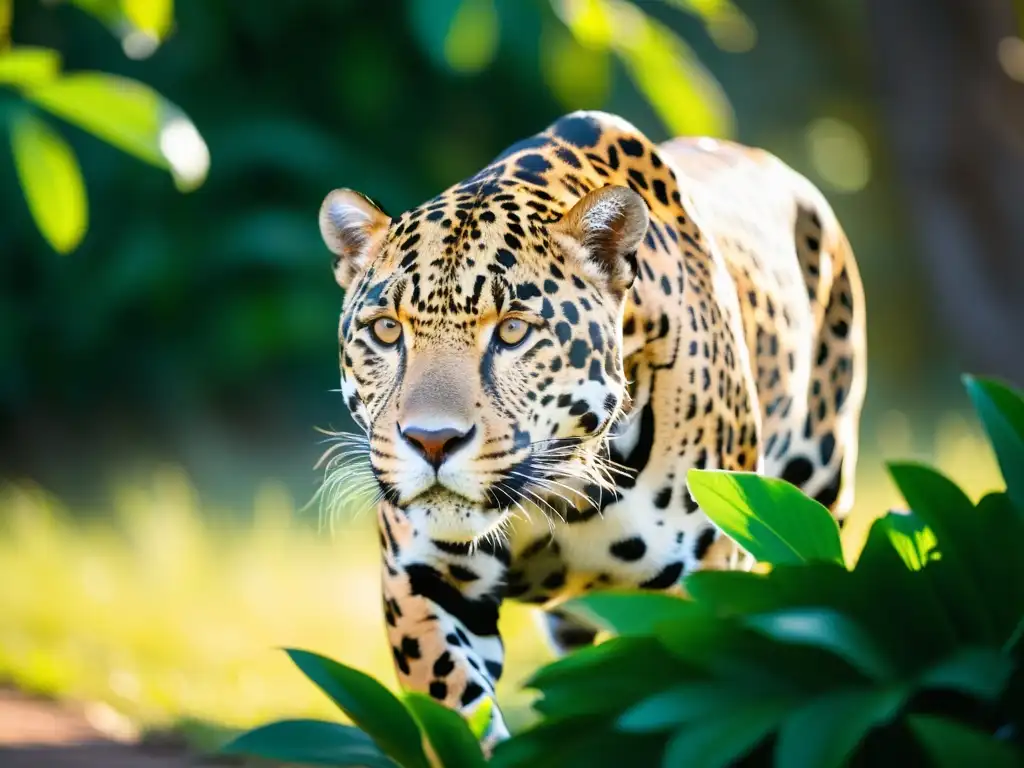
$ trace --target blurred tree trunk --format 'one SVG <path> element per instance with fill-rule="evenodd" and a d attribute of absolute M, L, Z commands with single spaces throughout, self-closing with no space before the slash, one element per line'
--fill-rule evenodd
<path fill-rule="evenodd" d="M 997 57 L 1000 41 L 1021 34 L 1012 0 L 866 0 L 867 34 L 873 49 L 874 73 L 897 170 L 916 230 L 924 271 L 934 293 L 939 319 L 958 347 L 956 359 L 963 369 L 982 374 L 996 374 L 1024 386 L 1024 84 L 1009 77 Z"/>

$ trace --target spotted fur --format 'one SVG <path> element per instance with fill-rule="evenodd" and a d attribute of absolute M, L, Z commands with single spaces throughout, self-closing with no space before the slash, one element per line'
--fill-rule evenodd
<path fill-rule="evenodd" d="M 559 602 L 581 592 L 613 586 L 675 591 L 682 576 L 696 569 L 737 567 L 743 555 L 709 523 L 686 489 L 686 470 L 699 467 L 763 472 L 788 479 L 843 517 L 851 504 L 858 424 L 865 386 L 864 298 L 852 250 L 828 203 L 814 186 L 768 153 L 721 141 L 681 138 L 656 146 L 625 120 L 600 112 L 576 112 L 509 148 L 479 173 L 393 220 L 367 198 L 345 189 L 330 193 L 321 210 L 320 225 L 346 296 L 340 324 L 342 391 L 354 419 L 367 434 L 370 464 L 381 490 L 380 520 L 385 617 L 401 682 L 466 713 L 493 694 L 504 660 L 497 619 L 502 600 L 513 599 L 546 607 L 545 628 L 559 651 L 591 643 L 594 634 L 556 610 Z M 505 344 L 502 330 L 510 317 L 530 326 L 518 345 Z M 507 734 L 495 707 L 490 742 Z M 381 342 L 379 327 L 401 334 L 395 343 Z"/>

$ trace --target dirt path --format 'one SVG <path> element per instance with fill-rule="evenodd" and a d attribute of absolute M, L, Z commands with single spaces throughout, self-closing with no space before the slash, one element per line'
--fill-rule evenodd
<path fill-rule="evenodd" d="M 82 712 L 58 703 L 32 698 L 16 692 L 0 690 L 0 767 L 5 768 L 185 768 L 201 764 L 179 750 L 167 748 L 151 749 L 137 745 L 121 743 L 106 736 L 91 724 Z"/>

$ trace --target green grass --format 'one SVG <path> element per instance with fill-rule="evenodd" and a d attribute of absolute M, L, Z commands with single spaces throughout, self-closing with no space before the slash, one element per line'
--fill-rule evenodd
<path fill-rule="evenodd" d="M 166 469 L 146 488 L 124 486 L 112 510 L 71 518 L 56 500 L 29 486 L 11 487 L 0 494 L 0 659 L 0 678 L 31 692 L 103 703 L 105 710 L 143 728 L 161 728 L 192 719 L 240 728 L 287 716 L 336 717 L 331 706 L 290 664 L 279 647 L 294 646 L 315 650 L 375 675 L 392 688 L 396 686 L 379 604 L 377 537 L 370 513 L 319 534 L 278 485 L 269 482 L 256 493 L 250 525 L 226 524 L 234 516 L 203 507 L 181 473 Z M 901 503 L 878 457 L 911 457 L 909 435 L 895 415 L 880 434 L 866 435 L 861 457 L 857 511 L 844 543 L 855 551 L 871 517 Z M 935 463 L 975 496 L 1000 484 L 997 468 L 979 432 L 957 417 L 949 417 L 929 439 L 934 449 L 916 455 Z M 520 690 L 523 680 L 550 655 L 542 645 L 529 609 L 511 604 L 501 615 L 509 662 L 499 692 L 513 727 L 527 719 L 529 697 Z"/>

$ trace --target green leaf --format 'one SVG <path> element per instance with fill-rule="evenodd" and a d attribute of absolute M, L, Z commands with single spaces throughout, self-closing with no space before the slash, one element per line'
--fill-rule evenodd
<path fill-rule="evenodd" d="M 20 46 L 0 52 L 0 84 L 22 86 L 45 82 L 56 78 L 60 72 L 61 58 L 58 52 L 49 48 L 25 46 Z"/>
<path fill-rule="evenodd" d="M 821 648 L 831 652 L 848 662 L 871 678 L 881 680 L 892 678 L 896 673 L 891 661 L 864 630 L 846 616 L 833 610 L 814 608 L 796 608 L 767 614 L 744 617 L 744 624 L 779 641 Z"/>
<path fill-rule="evenodd" d="M 663 594 L 644 592 L 625 592 L 603 591 L 590 594 L 565 603 L 561 609 L 589 625 L 621 635 L 648 635 L 653 633 L 656 626 L 661 623 L 690 617 L 703 611 L 691 602 L 681 598 Z"/>
<path fill-rule="evenodd" d="M 682 725 L 704 719 L 727 718 L 734 711 L 748 704 L 755 699 L 767 705 L 790 706 L 796 700 L 794 696 L 776 693 L 767 695 L 752 686 L 722 681 L 698 681 L 660 692 L 631 707 L 618 718 L 617 726 L 620 730 L 638 733 L 676 729 Z"/>
<path fill-rule="evenodd" d="M 663 759 L 663 766 L 699 766 L 703 768 L 725 768 L 747 754 L 772 732 L 785 715 L 787 709 L 775 702 L 752 702 L 735 709 L 729 716 L 705 720 L 689 725 L 678 731 L 668 744 Z"/>
<path fill-rule="evenodd" d="M 905 513 L 890 511 L 881 520 L 882 527 L 897 552 L 909 569 L 917 571 L 924 567 L 927 563 L 940 557 L 937 538 L 931 528 L 917 515 L 912 512 Z"/>
<path fill-rule="evenodd" d="M 478 741 L 466 721 L 460 714 L 423 694 L 411 693 L 404 698 L 407 706 L 420 725 L 442 766 L 464 766 L 468 768 L 485 765 L 485 760 Z"/>
<path fill-rule="evenodd" d="M 845 565 L 837 524 L 827 509 L 784 480 L 764 477 L 756 474 L 691 469 L 687 476 L 689 487 L 694 498 L 712 521 L 758 560 L 774 565 L 795 564 L 817 560 Z"/>
<path fill-rule="evenodd" d="M 632 79 L 672 135 L 730 136 L 733 131 L 734 117 L 731 106 L 720 85 L 703 65 L 690 47 L 670 28 L 651 18 L 636 5 L 624 0 L 557 0 L 553 5 L 556 12 L 579 42 L 586 47 L 610 49 L 621 61 Z"/>
<path fill-rule="evenodd" d="M 488 697 L 482 697 L 473 712 L 467 717 L 467 721 L 473 734 L 478 740 L 483 738 L 487 731 L 490 724 L 493 711 L 493 700 Z"/>
<path fill-rule="evenodd" d="M 1014 662 L 996 649 L 984 648 L 965 648 L 928 669 L 921 675 L 920 684 L 926 688 L 953 690 L 987 701 L 995 701 L 1002 693 L 1014 671 Z"/>
<path fill-rule="evenodd" d="M 366 768 L 397 768 L 396 764 L 382 753 L 366 734 L 356 728 L 331 722 L 312 720 L 283 720 L 260 727 L 243 734 L 221 748 L 219 753 L 233 755 L 244 755 L 282 762 L 329 766 L 362 766 Z"/>
<path fill-rule="evenodd" d="M 1009 494 L 1019 514 L 1024 516 L 1024 397 L 1021 392 L 993 379 L 979 379 L 965 375 L 964 382 L 973 405 L 991 441 Z"/>
<path fill-rule="evenodd" d="M 988 595 L 982 586 L 986 584 L 986 561 L 990 556 L 982 532 L 982 523 L 971 501 L 956 484 L 934 469 L 917 463 L 891 463 L 888 468 L 899 490 L 914 513 L 933 530 L 937 539 L 942 561 L 958 572 L 959 577 L 946 585 L 955 591 L 947 597 L 961 602 L 970 615 L 976 637 L 991 641 L 995 634 L 992 604 L 1002 599 L 998 581 L 989 585 L 999 590 Z"/>
<path fill-rule="evenodd" d="M 53 248 L 64 255 L 75 249 L 86 232 L 88 219 L 87 197 L 79 166 L 71 147 L 47 124 L 32 115 L 22 114 L 12 121 L 11 139 L 16 171 L 30 211 L 40 231 Z"/>
<path fill-rule="evenodd" d="M 422 735 L 413 717 L 396 697 L 372 677 L 315 653 L 294 649 L 285 649 L 289 656 L 299 669 L 329 697 L 354 723 L 365 731 L 383 751 L 406 768 L 427 768 L 428 763 L 422 748 Z"/>
<path fill-rule="evenodd" d="M 24 93 L 27 98 L 56 115 L 121 149 L 155 166 L 169 169 L 179 190 L 188 191 L 200 186 L 205 179 L 209 166 L 209 153 L 206 145 L 192 123 L 181 110 L 148 87 L 136 81 L 101 73 L 82 72 L 27 88 Z"/>
<path fill-rule="evenodd" d="M 1015 768 L 1020 766 L 1024 757 L 1011 746 L 996 739 L 992 736 L 964 725 L 956 721 L 932 715 L 912 715 L 908 720 L 911 730 L 928 753 L 937 768 L 962 768 L 966 766 L 984 766 L 988 768 Z"/>
<path fill-rule="evenodd" d="M 775 749 L 775 764 L 789 768 L 839 768 L 844 765 L 870 730 L 893 719 L 905 703 L 908 693 L 905 688 L 884 688 L 875 690 L 839 690 L 815 698 L 786 718 L 781 727 Z"/>

